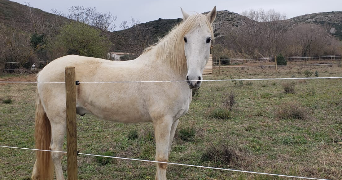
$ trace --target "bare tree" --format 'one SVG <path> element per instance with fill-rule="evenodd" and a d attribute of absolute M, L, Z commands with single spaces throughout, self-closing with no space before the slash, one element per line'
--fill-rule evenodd
<path fill-rule="evenodd" d="M 265 11 L 261 9 L 257 11 L 253 10 L 243 12 L 242 14 L 250 19 L 254 20 L 254 23 L 246 28 L 248 29 L 248 33 L 253 36 L 248 38 L 247 42 L 254 44 L 254 48 L 252 44 L 252 49 L 254 49 L 254 56 L 260 56 L 258 55 L 267 56 L 274 56 L 281 52 L 283 48 L 283 44 L 284 38 L 283 34 L 287 31 L 288 26 L 286 21 L 283 21 L 287 18 L 285 14 L 281 14 L 273 10 Z"/>
<path fill-rule="evenodd" d="M 286 20 L 286 15 L 284 14 L 279 13 L 272 9 L 267 11 L 261 9 L 257 11 L 252 9 L 251 10 L 242 12 L 242 15 L 247 17 L 252 20 L 259 22 L 271 22 L 283 20 Z"/>
<path fill-rule="evenodd" d="M 338 48 L 341 47 L 336 39 L 330 35 L 324 27 L 318 25 L 312 24 L 299 24 L 287 32 L 285 36 L 287 40 L 286 44 L 287 50 L 289 55 L 310 56 L 319 56 L 325 54 L 339 54 Z"/>
<path fill-rule="evenodd" d="M 70 19 L 96 27 L 104 31 L 114 31 L 116 27 L 115 23 L 114 23 L 117 17 L 112 15 L 109 11 L 109 13 L 103 13 L 97 12 L 96 8 L 95 7 L 91 8 L 91 7 L 86 8 L 82 6 L 72 6 L 69 10 L 69 14 L 64 17 L 66 17 Z"/>

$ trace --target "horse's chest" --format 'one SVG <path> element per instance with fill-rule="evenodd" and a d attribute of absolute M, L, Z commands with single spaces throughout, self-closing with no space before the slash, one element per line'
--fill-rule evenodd
<path fill-rule="evenodd" d="M 184 102 L 181 107 L 175 115 L 175 119 L 179 119 L 180 117 L 184 115 L 188 112 L 190 103 L 192 98 L 191 95 L 184 101 Z"/>

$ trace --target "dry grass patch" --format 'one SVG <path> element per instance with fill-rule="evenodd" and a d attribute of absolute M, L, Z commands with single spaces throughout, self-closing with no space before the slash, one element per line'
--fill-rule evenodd
<path fill-rule="evenodd" d="M 281 119 L 294 119 L 307 120 L 308 118 L 308 113 L 309 113 L 307 109 L 299 105 L 299 103 L 295 102 L 286 102 L 276 107 L 276 112 L 275 117 Z"/>

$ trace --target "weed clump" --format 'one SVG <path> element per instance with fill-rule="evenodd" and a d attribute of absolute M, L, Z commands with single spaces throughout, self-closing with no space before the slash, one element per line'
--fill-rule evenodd
<path fill-rule="evenodd" d="M 298 105 L 298 103 L 292 102 L 287 102 L 289 103 L 285 103 L 279 106 L 276 112 L 276 117 L 280 119 L 299 119 L 303 120 L 307 119 L 308 113 L 306 109 Z"/>
<path fill-rule="evenodd" d="M 217 166 L 239 166 L 241 160 L 242 161 L 243 161 L 242 157 L 238 155 L 237 151 L 236 151 L 232 148 L 231 148 L 226 145 L 215 145 L 211 144 L 202 154 L 200 160 L 202 162 L 209 162 Z"/>
<path fill-rule="evenodd" d="M 227 119 L 231 118 L 231 113 L 236 103 L 236 95 L 232 92 L 225 94 L 224 98 L 223 96 L 223 101 L 221 107 L 218 108 L 211 111 L 209 115 L 209 117 L 219 119 Z"/>
<path fill-rule="evenodd" d="M 189 128 L 180 129 L 179 134 L 180 139 L 184 141 L 192 141 L 194 138 L 196 133 L 195 128 L 191 127 L 187 127 Z"/>
<path fill-rule="evenodd" d="M 99 163 L 99 164 L 104 166 L 104 165 L 116 163 L 116 159 L 115 159 L 108 157 L 102 157 L 96 156 L 95 158 L 97 163 Z M 108 151 L 103 154 L 105 156 L 115 156 L 114 152 Z"/>
<path fill-rule="evenodd" d="M 7 98 L 2 100 L 2 103 L 5 104 L 11 104 L 13 102 L 11 98 L 9 97 Z"/>
<path fill-rule="evenodd" d="M 215 109 L 212 111 L 211 112 L 209 116 L 209 117 L 219 119 L 229 119 L 231 116 L 231 111 L 230 111 L 227 109 L 217 108 L 219 109 Z"/>
<path fill-rule="evenodd" d="M 295 94 L 295 83 L 293 82 L 289 82 L 291 83 L 285 83 L 282 85 L 284 89 L 285 94 Z"/>
<path fill-rule="evenodd" d="M 235 97 L 236 97 L 234 93 L 232 92 L 229 93 L 231 94 L 227 94 L 225 95 L 229 97 L 226 97 L 226 98 L 223 103 L 226 109 L 230 111 L 232 111 L 233 106 L 236 104 Z"/>
<path fill-rule="evenodd" d="M 304 73 L 305 77 L 307 78 L 312 76 L 313 72 L 309 71 L 310 70 L 305 70 Z"/>
<path fill-rule="evenodd" d="M 139 139 L 138 138 L 138 132 L 135 130 L 131 130 L 128 135 L 128 139 L 131 140 Z"/>

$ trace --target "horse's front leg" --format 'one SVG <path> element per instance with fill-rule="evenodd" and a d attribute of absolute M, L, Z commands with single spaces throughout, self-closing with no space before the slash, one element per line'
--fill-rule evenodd
<path fill-rule="evenodd" d="M 171 117 L 163 117 L 165 118 L 158 119 L 153 122 L 155 132 L 156 148 L 156 161 L 166 162 L 168 161 L 168 157 L 170 141 L 171 129 L 173 122 L 173 118 Z M 163 163 L 157 163 L 157 165 L 156 180 L 166 180 L 166 172 L 167 164 Z"/>

